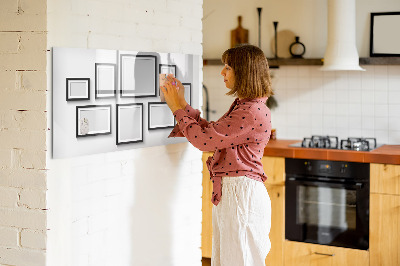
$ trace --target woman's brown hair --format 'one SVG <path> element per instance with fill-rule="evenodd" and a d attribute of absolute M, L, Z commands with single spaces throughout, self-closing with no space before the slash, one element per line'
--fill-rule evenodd
<path fill-rule="evenodd" d="M 271 80 L 269 70 L 268 62 L 262 50 L 255 46 L 251 45 L 241 45 L 234 48 L 231 48 L 225 51 L 222 56 L 222 62 L 233 69 L 235 76 L 235 83 L 234 88 L 229 91 L 226 95 L 233 95 L 240 98 L 250 98 L 252 99 L 262 97 L 268 97 L 274 94 L 271 87 Z"/>

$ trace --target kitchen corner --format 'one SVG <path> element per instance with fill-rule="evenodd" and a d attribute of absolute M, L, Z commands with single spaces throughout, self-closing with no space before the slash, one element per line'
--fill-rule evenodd
<path fill-rule="evenodd" d="M 265 149 L 262 163 L 268 178 L 265 184 L 271 199 L 272 207 L 272 223 L 270 235 L 272 246 L 271 250 L 266 259 L 266 265 L 323 265 L 397 265 L 400 260 L 398 251 L 400 247 L 397 240 L 400 236 L 397 226 L 400 222 L 400 145 L 383 145 L 371 151 L 340 150 L 321 148 L 305 148 L 288 146 L 302 141 L 296 140 L 279 139 L 270 141 Z M 351 189 L 346 185 L 339 191 L 337 185 L 329 192 L 326 187 L 317 187 L 316 190 L 325 190 L 318 197 L 332 196 L 327 199 L 331 201 L 335 198 L 349 201 L 353 200 L 358 202 L 357 208 L 348 202 L 344 204 L 342 210 L 333 209 L 328 205 L 311 212 L 311 218 L 292 217 L 287 206 L 293 209 L 300 202 L 294 202 L 303 196 L 293 196 L 293 190 L 288 190 L 287 160 L 302 160 L 305 164 L 319 162 L 318 167 L 339 164 L 346 160 L 345 166 L 355 163 L 367 167 L 364 174 L 368 182 L 364 185 L 356 183 L 357 189 Z M 365 209 L 364 214 L 368 226 L 366 234 L 369 245 L 367 249 L 350 248 L 344 247 L 340 244 L 317 244 L 321 237 L 316 240 L 294 241 L 289 240 L 285 227 L 288 220 L 314 220 L 319 216 L 336 216 L 334 220 L 327 223 L 335 223 L 335 219 L 343 216 L 344 227 L 351 233 L 357 232 L 356 227 L 366 227 L 360 224 L 360 213 L 363 207 Z M 212 233 L 211 216 L 211 205 L 209 201 L 212 189 L 209 184 L 209 178 L 207 168 L 203 167 L 203 211 L 202 234 L 202 253 L 204 258 L 211 257 L 211 237 Z M 203 165 L 212 152 L 204 152 L 203 157 Z M 302 228 L 309 227 L 309 231 L 315 230 L 315 226 L 309 226 L 303 221 Z M 296 213 L 304 213 L 304 209 L 299 209 Z M 323 231 L 325 226 L 321 226 L 317 231 Z M 308 195 L 312 195 L 312 191 L 308 191 Z M 297 190 L 303 187 L 298 186 Z M 343 178 L 347 178 L 346 173 Z M 338 230 L 334 228 L 329 230 Z"/>

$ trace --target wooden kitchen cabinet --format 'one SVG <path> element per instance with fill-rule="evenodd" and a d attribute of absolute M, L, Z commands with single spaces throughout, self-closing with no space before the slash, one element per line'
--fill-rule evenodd
<path fill-rule="evenodd" d="M 284 190 L 284 182 L 285 178 L 284 171 L 284 165 L 285 159 L 281 157 L 263 157 L 262 162 L 266 174 L 268 178 L 265 184 L 266 187 L 271 200 L 272 210 L 272 216 L 270 237 L 271 243 L 271 249 L 266 259 L 266 265 L 283 265 L 284 221 Z M 204 152 L 202 157 L 203 163 L 203 182 L 202 205 L 202 257 L 211 258 L 212 252 L 212 205 L 211 201 L 212 189 L 212 184 L 210 181 L 210 176 L 206 164 L 208 157 L 212 156 L 213 152 Z"/>
<path fill-rule="evenodd" d="M 371 164 L 370 178 L 371 182 L 370 207 L 370 266 L 387 265 L 400 265 L 400 183 L 400 165 L 378 164 Z"/>
<path fill-rule="evenodd" d="M 370 256 L 371 266 L 377 266 L 381 265 L 390 266 L 396 266 L 400 265 L 400 196 L 396 195 L 391 195 L 377 194 L 373 193 L 370 197 Z"/>
<path fill-rule="evenodd" d="M 284 250 L 285 254 L 284 265 L 287 266 L 335 266 L 364 266 L 369 265 L 369 253 L 368 251 L 353 249 L 338 247 L 305 243 L 285 240 L 284 246 L 285 246 Z M 379 264 L 383 266 L 387 264 Z"/>
<path fill-rule="evenodd" d="M 262 159 L 263 168 L 268 178 L 264 183 L 267 189 L 271 202 L 271 228 L 269 236 L 271 243 L 271 249 L 266 258 L 266 266 L 270 266 L 283 265 L 284 238 L 285 234 L 285 186 L 284 188 L 285 180 L 285 158 L 281 157 L 276 157 L 264 156 Z"/>
<path fill-rule="evenodd" d="M 400 195 L 400 165 L 382 164 L 378 164 L 370 163 L 370 193 L 380 193 L 385 194 Z"/>
<path fill-rule="evenodd" d="M 285 187 L 283 186 L 271 185 L 265 184 L 271 201 L 271 228 L 269 236 L 271 243 L 271 248 L 266 258 L 266 266 L 270 266 L 283 265 L 284 238 L 285 232 L 285 224 L 284 220 L 285 216 L 284 209 L 285 211 Z"/>
<path fill-rule="evenodd" d="M 264 156 L 261 161 L 262 162 L 264 171 L 268 178 L 265 182 L 265 184 L 274 185 L 285 185 L 285 158 L 281 157 L 278 157 Z"/>
<path fill-rule="evenodd" d="M 210 175 L 206 163 L 208 157 L 214 154 L 211 152 L 204 152 L 202 156 L 203 166 L 203 179 L 202 184 L 203 188 L 202 197 L 202 230 L 201 239 L 202 257 L 211 258 L 212 252 L 212 207 L 213 205 L 211 201 L 212 191 L 212 183 L 210 180 Z"/>

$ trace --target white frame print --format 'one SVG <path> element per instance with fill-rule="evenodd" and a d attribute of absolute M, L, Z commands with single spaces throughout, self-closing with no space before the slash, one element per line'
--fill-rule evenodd
<path fill-rule="evenodd" d="M 168 107 L 167 103 L 161 102 L 149 102 L 148 105 L 148 129 L 151 130 L 170 128 L 174 127 L 176 123 L 176 121 Z M 167 121 L 167 119 L 172 119 L 172 124 L 171 121 Z M 156 120 L 160 120 L 160 117 L 162 121 L 158 121 Z"/>
<path fill-rule="evenodd" d="M 101 98 L 114 98 L 116 95 L 116 86 L 117 82 L 116 77 L 116 64 L 106 63 L 95 63 L 95 97 L 96 99 Z"/>
<path fill-rule="evenodd" d="M 119 58 L 120 60 L 120 98 L 125 98 L 156 97 L 157 79 L 156 80 L 157 72 L 157 57 L 153 55 L 143 55 L 121 54 Z"/>
<path fill-rule="evenodd" d="M 191 98 L 192 90 L 191 92 L 192 88 L 191 90 L 192 84 L 190 83 L 182 83 L 183 87 L 184 85 L 185 95 L 185 99 L 190 106 L 191 104 Z"/>
<path fill-rule="evenodd" d="M 177 68 L 176 70 L 176 65 L 162 64 L 160 64 L 159 67 L 159 74 L 164 74 L 168 75 L 169 74 L 173 74 L 176 79 L 177 75 L 176 77 Z"/>
<path fill-rule="evenodd" d="M 66 101 L 90 100 L 90 78 L 66 78 Z M 84 88 L 83 89 L 80 87 L 84 86 Z"/>
<path fill-rule="evenodd" d="M 111 134 L 111 105 L 89 105 L 85 106 L 76 106 L 76 137 L 82 137 Z M 102 128 L 90 129 L 92 124 L 98 124 L 102 126 Z M 84 115 L 83 112 L 88 112 Z"/>
<path fill-rule="evenodd" d="M 117 104 L 116 113 L 117 113 L 116 124 L 116 145 L 143 142 L 143 103 L 132 103 L 130 104 Z M 130 137 L 122 137 L 122 136 L 130 135 Z M 126 116 L 131 116 L 128 120 Z"/>

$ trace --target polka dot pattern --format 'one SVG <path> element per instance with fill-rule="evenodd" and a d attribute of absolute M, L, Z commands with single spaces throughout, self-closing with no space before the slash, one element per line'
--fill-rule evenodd
<path fill-rule="evenodd" d="M 267 179 L 262 166 L 261 161 L 264 149 L 268 142 L 271 125 L 270 111 L 266 106 L 267 97 L 264 98 L 235 100 L 228 111 L 216 122 L 209 122 L 200 117 L 200 111 L 193 109 L 189 104 L 183 109 L 178 110 L 173 114 L 177 121 L 180 121 L 173 129 L 169 137 L 186 137 L 193 146 L 203 151 L 215 151 L 213 156 L 209 157 L 207 161 L 207 166 L 210 173 L 210 178 L 213 184 L 213 194 L 211 200 L 215 206 L 220 202 L 222 194 L 221 187 L 221 181 L 224 176 L 245 176 L 263 182 Z"/>

